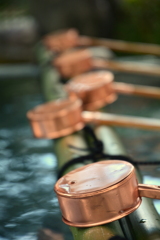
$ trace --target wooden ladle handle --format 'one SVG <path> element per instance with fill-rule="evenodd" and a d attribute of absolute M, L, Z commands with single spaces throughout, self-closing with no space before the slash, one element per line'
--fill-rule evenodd
<path fill-rule="evenodd" d="M 138 184 L 139 195 L 142 197 L 145 197 L 155 199 L 160 199 L 160 186 L 152 185 L 142 184 Z"/>
<path fill-rule="evenodd" d="M 83 121 L 88 122 L 90 122 L 105 125 L 110 125 L 124 127 L 137 128 L 149 130 L 160 130 L 160 120 L 158 119 L 153 119 L 140 117 L 136 117 L 120 115 L 97 112 L 93 112 L 85 111 L 81 113 L 83 114 L 82 115 Z"/>

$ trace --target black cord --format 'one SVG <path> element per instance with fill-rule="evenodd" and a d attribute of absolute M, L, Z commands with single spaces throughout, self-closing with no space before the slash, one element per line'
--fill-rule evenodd
<path fill-rule="evenodd" d="M 81 151 L 90 151 L 91 153 L 87 155 L 82 156 L 72 159 L 68 160 L 58 172 L 58 179 L 61 177 L 66 169 L 74 164 L 81 163 L 86 163 L 86 161 L 96 162 L 102 159 L 119 160 L 121 160 L 126 161 L 134 165 L 149 165 L 160 164 L 160 161 L 142 162 L 144 161 L 135 161 L 131 158 L 127 156 L 121 155 L 112 155 L 103 153 L 103 145 L 102 141 L 98 140 L 91 127 L 87 126 L 85 126 L 84 131 L 86 131 L 91 138 L 92 140 L 92 145 L 94 146 L 89 146 L 91 147 L 87 149 L 83 149 L 75 147 L 71 145 L 69 145 L 70 148 Z"/>
<path fill-rule="evenodd" d="M 104 159 L 105 157 L 105 159 L 118 160 L 123 160 L 129 162 L 133 164 L 135 164 L 135 162 L 130 158 L 126 156 L 120 155 L 110 155 L 102 153 L 100 154 L 96 154 L 98 155 L 92 154 L 90 154 L 83 156 L 78 157 L 70 160 L 64 164 L 62 168 L 58 171 L 58 180 L 63 174 L 63 173 L 66 169 L 74 164 L 80 163 L 84 163 L 89 160 L 93 161 L 91 162 L 96 162 L 100 160 L 100 159 Z"/>
<path fill-rule="evenodd" d="M 109 239 L 110 240 L 128 240 L 126 238 L 119 236 L 114 236 Z"/>

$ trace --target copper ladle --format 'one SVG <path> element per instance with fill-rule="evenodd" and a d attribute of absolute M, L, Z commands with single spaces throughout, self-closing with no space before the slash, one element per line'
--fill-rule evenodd
<path fill-rule="evenodd" d="M 132 42 L 128 42 L 120 40 L 108 39 L 102 39 L 85 36 L 80 36 L 77 30 L 75 29 L 67 29 L 63 30 L 59 30 L 50 34 L 46 35 L 43 40 L 44 44 L 49 48 L 52 50 L 57 51 L 62 51 L 67 49 L 71 47 L 82 46 L 103 46 L 115 51 L 124 52 L 136 53 L 143 54 L 148 54 L 160 56 L 160 46 L 155 44 L 138 43 Z"/>
<path fill-rule="evenodd" d="M 80 75 L 69 80 L 67 84 L 65 84 L 66 89 L 71 93 L 75 93 L 83 102 L 83 109 L 86 110 L 96 110 L 101 107 L 105 106 L 107 104 L 114 102 L 117 98 L 117 93 L 136 95 L 155 98 L 160 99 L 160 88 L 139 86 L 137 85 L 122 83 L 118 82 L 114 82 L 114 76 L 111 72 L 107 71 L 102 71 L 98 70 L 100 71 L 85 73 Z"/>
<path fill-rule="evenodd" d="M 65 87 L 68 92 L 73 94 L 73 93 L 77 95 L 77 97 L 81 99 L 83 103 L 83 110 L 95 111 L 96 110 L 104 106 L 113 102 L 117 99 L 117 95 L 114 86 L 114 76 L 111 72 L 107 71 L 96 71 L 98 72 L 93 72 L 82 74 L 70 80 L 69 80 L 67 84 L 65 84 Z"/>
<path fill-rule="evenodd" d="M 73 77 L 91 69 L 97 69 L 101 68 L 120 72 L 124 72 L 131 73 L 158 76 L 160 76 L 160 69 L 158 65 L 152 64 L 144 64 L 129 62 L 109 60 L 104 59 L 96 57 L 94 57 L 88 49 L 81 49 L 83 50 L 78 50 L 68 51 L 63 53 L 58 56 L 53 60 L 53 64 L 58 70 L 61 74 L 63 76 L 67 78 Z"/>
<path fill-rule="evenodd" d="M 124 116 L 122 115 L 109 114 L 97 112 L 82 111 L 82 101 L 74 96 L 67 99 L 57 101 L 53 101 L 39 106 L 31 110 L 26 114 L 29 120 L 35 137 L 40 138 L 48 138 L 50 139 L 65 136 L 81 129 L 84 127 L 85 123 L 93 123 L 107 125 L 113 125 L 118 126 L 140 128 L 145 129 L 156 130 L 160 130 L 160 123 L 159 119 L 151 119 L 145 118 Z"/>
<path fill-rule="evenodd" d="M 117 220 L 135 211 L 140 205 L 142 200 L 141 197 L 145 197 L 157 199 L 160 199 L 160 186 L 142 184 L 138 184 L 136 177 L 134 166 L 128 162 L 117 160 L 108 160 L 106 161 L 102 161 L 84 166 L 70 172 L 59 179 L 55 185 L 54 189 L 57 195 L 63 218 L 63 220 L 66 224 L 77 227 L 89 227 L 103 224 Z"/>
<path fill-rule="evenodd" d="M 75 76 L 76 76 L 92 69 L 93 67 L 93 58 L 89 53 L 89 51 L 85 50 L 79 50 L 81 51 L 71 53 L 67 53 L 67 54 L 58 58 L 54 61 L 55 66 L 57 66 L 58 70 L 63 76 L 67 77 L 73 76 L 74 78 L 75 79 Z M 117 93 L 130 95 L 134 95 L 148 97 L 153 98 L 160 99 L 160 88 L 147 86 L 136 85 L 132 84 L 128 84 L 121 82 L 115 82 L 113 83 L 112 84 L 112 89 Z M 86 80 L 90 77 L 86 77 L 89 75 L 82 75 L 81 79 L 84 78 L 88 78 Z M 85 83 L 85 79 L 83 79 L 83 84 Z M 94 78 L 95 78 L 93 73 L 91 73 L 93 77 Z M 96 61 L 102 61 L 97 59 Z M 78 76 L 76 79 L 79 78 L 80 79 Z M 77 81 L 77 80 L 73 80 L 75 81 L 73 82 Z M 70 90 L 72 90 L 70 86 Z M 159 68 L 158 71 L 160 71 Z M 78 89 L 77 92 L 79 91 L 80 92 Z M 71 85 L 70 83 L 69 86 Z"/>
<path fill-rule="evenodd" d="M 40 105 L 31 110 L 27 112 L 27 118 L 29 119 L 33 133 L 36 138 L 45 138 L 52 139 L 60 137 L 65 136 L 74 132 L 80 130 L 84 127 L 84 124 L 82 120 L 82 114 L 81 116 L 82 108 L 82 103 L 75 95 L 71 95 L 68 99 L 64 99 L 52 101 L 48 103 Z"/>
<path fill-rule="evenodd" d="M 43 39 L 42 41 L 47 48 L 52 51 L 58 52 L 62 52 L 66 50 L 79 45 L 79 35 L 77 30 L 75 29 L 70 29 L 66 30 L 60 30 L 55 32 L 51 34 L 46 35 Z"/>

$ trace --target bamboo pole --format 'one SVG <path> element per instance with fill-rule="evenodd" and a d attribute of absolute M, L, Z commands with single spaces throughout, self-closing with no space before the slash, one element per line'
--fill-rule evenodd
<path fill-rule="evenodd" d="M 121 220 L 121 226 L 123 225 L 124 226 L 123 230 L 124 234 L 128 239 L 139 240 L 156 240 L 160 239 L 160 217 L 153 205 L 152 200 L 147 198 L 143 198 L 142 203 L 138 209 L 126 217 Z M 110 127 L 103 126 L 99 126 L 95 128 L 95 133 L 98 138 L 99 139 L 103 142 L 104 146 L 104 152 L 111 155 L 120 154 L 126 155 L 126 153 L 121 143 L 114 130 Z M 142 182 L 142 177 L 139 172 L 137 168 L 136 169 L 136 174 L 139 182 Z"/>
<path fill-rule="evenodd" d="M 64 88 L 62 84 L 60 83 L 59 78 L 60 77 L 59 74 L 53 67 L 49 66 L 45 66 L 42 68 L 41 75 L 41 87 L 44 98 L 45 101 L 49 101 L 58 99 L 59 98 L 63 98 L 67 97 L 67 93 L 64 90 Z"/>
<path fill-rule="evenodd" d="M 85 151 L 85 152 L 78 150 L 78 148 L 83 149 L 88 149 L 88 147 L 86 141 L 84 140 L 84 136 L 83 131 L 79 131 L 79 132 L 57 139 L 54 140 L 54 151 L 57 158 L 58 168 L 59 169 L 69 160 L 80 156 L 88 154 L 90 152 Z M 82 166 L 85 164 L 81 163 L 77 163 L 79 164 L 75 164 L 71 167 L 67 168 L 65 172 L 62 174 L 64 174 L 72 170 Z M 73 146 L 76 148 L 74 149 L 69 146 Z M 89 161 L 90 163 L 92 162 L 90 161 Z M 63 152 L 62 150 L 63 148 Z"/>
<path fill-rule="evenodd" d="M 155 44 L 138 43 L 132 42 L 127 42 L 122 40 L 104 39 L 93 38 L 85 36 L 81 36 L 79 41 L 80 45 L 89 46 L 103 46 L 109 48 L 114 51 L 130 53 L 143 54 L 149 54 L 153 55 L 160 56 L 160 46 Z"/>
<path fill-rule="evenodd" d="M 129 116 L 114 114 L 98 112 L 94 112 L 84 111 L 82 113 L 82 117 L 84 121 L 90 123 L 90 122 L 103 125 L 107 125 L 124 127 L 137 128 L 149 130 L 160 130 L 160 121 L 159 119 L 155 119 L 140 117 Z"/>
<path fill-rule="evenodd" d="M 46 64 L 48 65 L 55 55 L 53 51 L 48 50 L 46 46 L 45 45 L 44 46 L 42 42 L 38 42 L 35 48 L 37 60 L 39 65 L 42 67 L 46 65 Z"/>
<path fill-rule="evenodd" d="M 85 152 L 81 152 L 81 153 L 76 150 L 71 150 L 69 147 L 70 144 L 75 146 L 75 147 L 84 149 L 88 148 L 88 147 L 84 139 L 83 132 L 84 131 L 80 131 L 80 132 L 58 139 L 57 138 L 54 142 L 54 150 L 56 154 L 58 162 L 58 167 L 62 167 L 64 163 L 66 163 L 68 160 L 79 156 L 79 154 L 88 154 Z M 100 226 L 83 228 L 71 227 L 70 228 L 74 238 L 74 240 L 107 240 L 111 237 L 115 235 L 124 236 L 122 232 L 121 227 L 118 221 L 115 221 L 115 222 L 108 224 Z M 67 168 L 64 174 L 68 172 L 84 165 L 84 163 L 80 164 L 73 164 L 71 167 Z M 90 164 L 90 161 L 86 162 Z"/>
<path fill-rule="evenodd" d="M 78 152 L 78 150 L 74 150 L 74 152 L 68 145 L 72 145 L 79 148 L 83 148 L 86 149 L 87 147 L 87 143 L 86 143 L 83 135 L 83 131 L 80 131 L 80 132 L 61 138 L 54 140 L 54 153 L 56 154 L 58 162 L 58 168 L 60 168 L 69 160 L 75 157 L 82 155 L 82 152 Z M 107 240 L 111 237 L 116 235 L 123 236 L 124 236 L 122 232 L 121 227 L 118 221 L 114 222 L 106 225 L 88 228 L 80 228 L 70 227 L 70 229 L 73 235 L 74 240 Z M 46 101 L 48 101 L 66 96 L 66 94 L 62 86 L 63 85 L 59 83 L 57 88 L 56 84 L 58 80 L 59 75 L 58 75 L 56 70 L 52 67 L 43 65 L 42 70 L 42 76 L 41 81 L 42 89 L 45 100 Z M 75 164 L 71 167 L 67 168 L 64 174 L 79 167 L 85 165 L 83 164 Z M 41 52 L 39 56 L 39 57 L 43 59 L 43 52 Z M 83 154 L 87 154 L 86 150 Z M 87 162 L 90 163 L 90 161 Z"/>
<path fill-rule="evenodd" d="M 134 236 L 138 234 L 142 237 L 140 238 L 136 238 L 137 240 L 141 239 L 150 240 L 155 240 L 159 238 L 151 238 L 151 233 L 148 239 L 147 236 L 147 232 L 144 224 L 143 230 L 139 234 L 135 232 L 139 232 L 139 228 L 138 221 L 135 229 L 132 223 L 131 228 L 129 227 L 129 223 L 124 220 L 120 222 L 116 221 L 112 223 L 106 225 L 89 228 L 78 228 L 70 227 L 73 234 L 74 240 L 106 240 L 113 236 L 117 234 L 123 236 L 122 229 L 125 234 L 129 240 L 135 240 Z M 78 135 L 76 134 L 59 139 L 54 142 L 54 147 L 57 157 L 59 163 L 59 167 L 63 165 L 67 160 L 73 157 L 78 156 L 78 153 L 72 152 L 68 146 L 68 142 L 73 141 L 74 145 L 77 141 L 78 147 L 82 147 L 86 146 L 84 139 L 81 135 L 83 133 L 78 133 Z M 106 153 L 118 154 L 125 153 L 125 151 L 119 140 L 114 141 L 117 137 L 116 133 L 109 135 L 111 137 L 108 137 L 108 132 L 104 131 L 103 134 L 103 140 Z M 54 95 L 52 91 L 50 92 L 50 90 L 54 81 L 50 81 L 54 75 L 52 70 L 48 76 L 47 72 L 47 68 L 45 74 L 43 73 L 42 83 L 44 84 L 45 88 L 44 94 L 46 100 L 54 99 L 65 93 L 60 93 L 59 91 Z M 73 168 L 66 169 L 66 172 L 80 166 L 78 165 L 74 165 Z M 134 217 L 131 216 L 129 220 L 134 224 Z M 153 230 L 153 234 L 157 234 L 154 229 L 157 229 L 157 224 Z M 111 131 L 113 130 L 109 127 L 104 127 Z M 145 238 L 142 238 L 144 234 Z M 49 92 L 50 94 L 48 94 L 48 90 Z M 150 226 L 153 226 L 154 222 L 153 224 Z M 108 141 L 108 143 L 105 142 Z M 145 212 L 147 208 L 146 207 Z M 159 235 L 154 235 L 157 236 Z"/>
<path fill-rule="evenodd" d="M 39 42 L 36 47 L 37 60 L 41 68 L 40 74 L 41 73 L 40 79 L 41 83 L 41 90 L 44 97 L 44 101 L 49 101 L 54 100 L 60 98 L 64 98 L 67 96 L 66 92 L 63 87 L 59 80 L 60 79 L 60 75 L 58 72 L 50 63 L 53 58 L 54 55 L 55 54 L 50 51 L 43 45 Z"/>

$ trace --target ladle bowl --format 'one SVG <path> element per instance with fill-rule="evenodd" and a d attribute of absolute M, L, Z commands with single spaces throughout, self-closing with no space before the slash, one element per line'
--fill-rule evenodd
<path fill-rule="evenodd" d="M 34 136 L 38 138 L 46 138 L 50 139 L 62 137 L 72 133 L 80 130 L 84 127 L 86 123 L 90 123 L 97 124 L 118 126 L 125 127 L 130 127 L 146 129 L 153 130 L 160 130 L 160 123 L 159 119 L 154 119 L 135 117 L 119 115 L 103 113 L 102 112 L 82 111 L 83 109 L 82 101 L 74 95 L 73 95 L 68 98 L 50 102 L 39 106 L 31 110 L 27 113 L 27 117 L 30 122 Z"/>
<path fill-rule="evenodd" d="M 64 136 L 65 136 L 74 132 L 80 130 L 84 127 L 84 123 L 82 120 L 82 114 L 81 116 L 82 108 L 82 103 L 80 99 L 77 99 L 77 97 L 72 95 L 68 99 L 64 99 L 48 102 L 50 103 L 43 104 L 38 106 L 31 110 L 27 113 L 27 118 L 29 119 L 30 123 L 33 133 L 36 138 L 46 138 L 51 139 L 58 138 Z"/>
<path fill-rule="evenodd" d="M 102 161 L 84 166 L 70 172 L 59 179 L 55 185 L 54 189 L 57 195 L 63 218 L 63 221 L 68 225 L 78 227 L 88 227 L 95 226 L 111 222 L 126 216 L 136 210 L 140 205 L 142 200 L 141 197 L 160 199 L 160 187 L 153 185 L 138 184 L 136 177 L 134 166 L 128 162 L 117 160 L 110 160 L 106 161 Z"/>
<path fill-rule="evenodd" d="M 93 111 L 113 102 L 117 99 L 117 95 L 115 92 L 113 84 L 114 79 L 114 75 L 111 72 L 107 71 L 96 71 L 98 72 L 94 72 L 83 74 L 79 76 L 73 78 L 66 84 L 66 88 L 69 93 L 74 93 L 78 96 L 77 97 L 81 99 L 83 103 L 83 109 Z"/>

